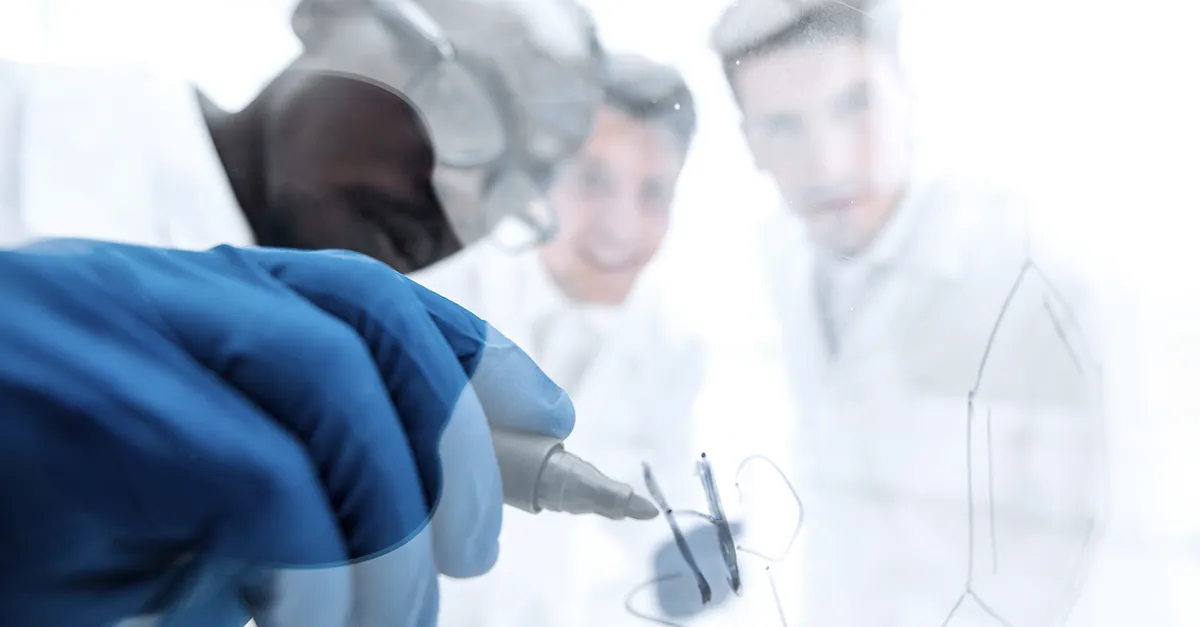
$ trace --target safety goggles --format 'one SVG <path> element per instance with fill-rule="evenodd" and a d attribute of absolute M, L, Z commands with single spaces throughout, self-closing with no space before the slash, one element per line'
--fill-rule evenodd
<path fill-rule="evenodd" d="M 447 207 L 448 212 L 460 214 L 464 239 L 470 241 L 485 233 L 491 233 L 495 244 L 514 252 L 545 243 L 556 233 L 557 222 L 543 197 L 550 169 L 579 150 L 590 134 L 595 107 L 599 97 L 599 73 L 593 69 L 575 74 L 531 46 L 522 47 L 522 69 L 505 75 L 497 63 L 462 54 L 446 32 L 425 8 L 411 0 L 374 0 L 379 15 L 398 41 L 415 44 L 418 66 L 401 91 L 420 112 L 429 132 L 439 166 L 460 170 L 473 170 L 486 179 L 477 208 Z"/>
<path fill-rule="evenodd" d="M 411 76 L 401 91 L 415 106 L 426 123 L 439 162 L 452 167 L 471 168 L 489 165 L 504 157 L 509 144 L 503 112 L 499 109 L 496 98 L 473 72 L 461 63 L 456 48 L 445 33 L 424 8 L 410 0 L 375 0 L 374 4 L 382 21 L 403 41 L 415 41 L 422 50 L 418 52 L 423 58 L 416 73 Z"/>

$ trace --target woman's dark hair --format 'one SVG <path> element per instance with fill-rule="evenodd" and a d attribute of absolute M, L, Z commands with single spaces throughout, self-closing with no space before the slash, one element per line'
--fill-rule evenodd
<path fill-rule="evenodd" d="M 630 117 L 664 127 L 677 139 L 683 152 L 687 153 L 696 129 L 696 115 L 694 99 L 682 76 L 676 69 L 634 54 L 610 54 L 607 61 L 607 75 L 604 88 L 604 104 Z"/>

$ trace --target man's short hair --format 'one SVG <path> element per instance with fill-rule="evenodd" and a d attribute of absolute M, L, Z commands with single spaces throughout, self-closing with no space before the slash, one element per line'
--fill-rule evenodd
<path fill-rule="evenodd" d="M 897 50 L 897 16 L 888 0 L 851 0 L 844 2 L 833 0 L 818 0 L 806 8 L 801 8 L 804 3 L 793 0 L 784 0 L 792 2 L 798 7 L 790 14 L 772 14 L 773 28 L 768 28 L 756 37 L 739 41 L 740 37 L 724 35 L 721 30 L 739 27 L 733 22 L 739 17 L 731 14 L 741 7 L 732 7 L 714 31 L 714 43 L 731 87 L 735 86 L 734 80 L 739 61 L 765 56 L 782 49 L 797 45 L 832 42 L 848 39 L 868 44 L 895 57 Z M 764 0 L 749 0 L 739 4 L 752 5 Z"/>
<path fill-rule="evenodd" d="M 661 126 L 669 131 L 678 141 L 682 152 L 686 155 L 696 130 L 697 119 L 693 95 L 679 72 L 673 68 L 637 55 L 616 53 L 608 55 L 607 64 L 607 74 L 604 86 L 604 104 L 634 119 Z"/>

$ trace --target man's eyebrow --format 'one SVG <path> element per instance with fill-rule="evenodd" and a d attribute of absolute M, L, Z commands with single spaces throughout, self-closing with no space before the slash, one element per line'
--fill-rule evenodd
<path fill-rule="evenodd" d="M 872 89 L 869 79 L 862 78 L 841 89 L 834 99 L 838 101 L 842 101 L 870 94 Z"/>

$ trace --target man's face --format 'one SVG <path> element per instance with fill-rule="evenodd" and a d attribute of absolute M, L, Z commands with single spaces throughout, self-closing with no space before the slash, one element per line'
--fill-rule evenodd
<path fill-rule="evenodd" d="M 667 231 L 675 186 L 683 166 L 684 156 L 680 141 L 665 128 L 652 122 L 637 120 L 606 106 L 598 111 L 592 136 L 579 154 L 561 168 L 548 196 L 559 220 L 559 231 L 553 240 L 541 249 L 541 257 L 549 272 L 569 296 L 578 301 L 618 305 L 625 299 L 638 275 L 657 252 Z"/>
<path fill-rule="evenodd" d="M 856 255 L 867 246 L 890 217 L 909 175 L 909 98 L 893 59 L 889 59 L 861 42 L 848 38 L 833 41 L 798 44 L 740 62 L 734 76 L 734 86 L 742 106 L 744 130 L 757 166 L 773 179 L 791 210 L 804 219 L 816 241 L 841 255 Z"/>

